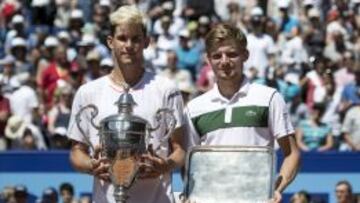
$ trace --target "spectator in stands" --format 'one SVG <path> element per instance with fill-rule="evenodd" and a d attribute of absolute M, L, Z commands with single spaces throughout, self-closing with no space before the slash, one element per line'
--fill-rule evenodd
<path fill-rule="evenodd" d="M 214 18 L 219 19 L 219 16 L 216 14 L 215 9 L 215 4 L 214 0 L 186 0 L 185 2 L 183 14 L 186 19 L 191 21 L 192 20 L 197 20 L 202 16 L 208 16 L 208 17 L 213 19 Z"/>
<path fill-rule="evenodd" d="M 94 50 L 89 51 L 86 56 L 86 62 L 87 66 L 86 67 L 86 71 L 85 75 L 84 82 L 88 82 L 96 79 L 100 77 L 101 76 L 100 72 L 101 68 L 100 66 L 101 58 L 100 54 L 97 50 L 93 49 Z"/>
<path fill-rule="evenodd" d="M 339 68 L 334 74 L 334 78 L 336 83 L 336 87 L 341 90 L 348 84 L 352 83 L 355 79 L 354 72 L 353 70 L 356 65 L 355 62 L 355 58 L 354 53 L 350 51 L 347 51 L 343 53 L 341 63 Z"/>
<path fill-rule="evenodd" d="M 289 11 L 289 9 L 291 1 L 277 1 L 277 5 L 281 15 L 279 23 L 279 31 L 285 34 L 289 34 L 293 29 L 294 27 L 298 27 L 299 23 L 298 19 L 296 17 L 292 16 L 290 16 Z"/>
<path fill-rule="evenodd" d="M 36 73 L 36 80 L 39 85 L 40 85 L 42 81 L 41 82 L 43 72 L 48 68 L 50 64 L 54 62 L 56 59 L 56 49 L 59 45 L 59 42 L 57 38 L 53 36 L 47 36 L 44 41 L 43 43 L 44 47 L 43 45 L 40 50 L 40 56 L 38 64 L 37 62 Z"/>
<path fill-rule="evenodd" d="M 265 70 L 269 63 L 267 59 L 269 51 L 274 49 L 275 44 L 273 39 L 269 35 L 264 32 L 264 26 L 263 22 L 264 18 L 264 12 L 260 7 L 256 7 L 251 10 L 251 15 L 250 19 L 252 31 L 247 35 L 248 42 L 248 49 L 250 54 L 248 59 L 245 63 L 245 74 L 249 77 L 249 69 L 254 68 L 258 71 L 257 77 L 265 77 Z"/>
<path fill-rule="evenodd" d="M 170 50 L 167 54 L 167 63 L 168 65 L 166 67 L 160 74 L 174 81 L 179 89 L 183 93 L 183 97 L 184 101 L 188 101 L 189 98 L 191 94 L 195 92 L 195 88 L 193 82 L 191 74 L 188 70 L 182 69 L 177 68 L 177 57 L 175 52 Z"/>
<path fill-rule="evenodd" d="M 24 145 L 24 141 L 29 142 L 27 143 L 35 142 L 36 147 L 34 147 L 38 150 L 42 150 L 47 148 L 47 147 L 45 143 L 44 138 L 39 128 L 36 126 L 30 123 L 25 122 L 22 117 L 16 116 L 14 115 L 9 118 L 7 124 L 5 128 L 5 136 L 9 139 L 10 143 L 10 148 L 8 149 L 21 149 Z M 30 133 L 32 137 L 28 136 L 29 137 L 24 138 L 24 135 L 29 135 Z"/>
<path fill-rule="evenodd" d="M 16 201 L 14 195 L 15 191 L 15 187 L 11 186 L 4 186 L 4 187 L 0 194 L 0 202 L 7 203 L 15 203 Z"/>
<path fill-rule="evenodd" d="M 15 202 L 18 203 L 28 203 L 28 196 L 29 196 L 28 194 L 27 187 L 23 185 L 16 185 L 15 187 L 14 194 Z"/>
<path fill-rule="evenodd" d="M 11 41 L 11 53 L 15 58 L 15 67 L 14 72 L 17 74 L 27 72 L 31 72 L 33 67 L 29 62 L 27 59 L 27 54 L 28 46 L 27 42 L 25 38 L 17 37 Z"/>
<path fill-rule="evenodd" d="M 48 130 L 51 136 L 55 134 L 55 129 L 61 127 L 66 129 L 68 126 L 69 121 L 70 117 L 71 106 L 73 95 L 73 90 L 70 84 L 66 83 L 64 83 L 57 87 L 54 94 L 54 105 L 50 110 L 48 114 Z"/>
<path fill-rule="evenodd" d="M 309 118 L 300 122 L 298 127 L 296 130 L 296 135 L 297 141 L 299 148 L 303 151 L 327 151 L 332 149 L 334 141 L 333 140 L 333 136 L 331 133 L 331 126 L 325 123 L 322 123 L 321 120 L 323 114 L 325 110 L 324 104 L 315 104 L 313 109 Z"/>
<path fill-rule="evenodd" d="M 48 110 L 52 107 L 54 95 L 56 88 L 58 85 L 57 83 L 62 80 L 71 84 L 73 82 L 70 75 L 70 67 L 71 65 L 67 59 L 66 53 L 66 49 L 62 46 L 58 46 L 55 51 L 55 61 L 53 62 L 43 71 L 41 79 L 41 94 L 47 110 Z"/>
<path fill-rule="evenodd" d="M 62 203 L 76 203 L 79 202 L 75 199 L 74 194 L 74 188 L 72 184 L 71 183 L 65 182 L 66 183 L 62 183 L 59 188 L 60 198 L 61 196 Z"/>
<path fill-rule="evenodd" d="M 317 8 L 312 8 L 309 12 L 309 25 L 308 29 L 304 30 L 304 36 L 303 34 L 304 40 L 304 46 L 305 46 L 309 56 L 316 56 L 322 54 L 325 46 L 326 35 L 325 34 L 325 29 L 323 28 L 321 19 L 320 12 Z"/>
<path fill-rule="evenodd" d="M 19 85 L 19 81 L 18 76 L 15 71 L 15 58 L 11 55 L 7 55 L 2 59 L 0 61 L 0 66 L 2 69 L 1 73 L 0 74 L 0 82 L 2 86 L 2 92 L 5 96 L 9 97 L 13 92 Z"/>
<path fill-rule="evenodd" d="M 7 141 L 5 135 L 5 129 L 7 121 L 11 114 L 10 103 L 9 99 L 4 96 L 2 92 L 2 85 L 0 82 L 0 151 L 6 150 L 7 148 Z"/>
<path fill-rule="evenodd" d="M 32 77 L 31 79 L 29 74 L 23 74 L 23 76 L 19 78 L 19 85 L 17 88 L 9 97 L 11 104 L 11 111 L 13 115 L 16 115 L 23 118 L 25 122 L 29 123 L 33 123 L 34 119 L 37 115 L 38 114 L 39 102 L 38 96 L 34 88 L 35 86 L 35 82 L 33 78 Z"/>
<path fill-rule="evenodd" d="M 313 108 L 314 103 L 319 103 L 324 102 L 325 95 L 326 89 L 324 83 L 324 78 L 323 78 L 325 70 L 327 69 L 328 63 L 329 60 L 320 55 L 321 56 L 317 56 L 313 57 L 312 61 L 311 61 L 313 65 L 313 70 L 310 71 L 306 73 L 305 77 L 301 79 L 300 83 L 301 87 L 306 93 L 306 103 L 309 109 Z"/>
<path fill-rule="evenodd" d="M 360 151 L 360 102 L 349 109 L 346 113 L 345 118 L 343 122 L 342 128 L 343 136 L 344 143 L 340 148 L 341 151 L 346 150 L 356 151 Z"/>
<path fill-rule="evenodd" d="M 302 190 L 298 192 L 297 192 L 291 197 L 290 202 L 291 203 L 308 203 L 312 202 L 309 200 L 311 200 L 310 196 L 307 191 L 303 190 Z"/>
<path fill-rule="evenodd" d="M 337 182 L 335 189 L 336 197 L 336 202 L 339 203 L 354 203 L 355 201 L 355 199 L 352 192 L 352 186 L 349 182 L 345 180 L 340 180 L 342 181 Z"/>
<path fill-rule="evenodd" d="M 114 66 L 113 60 L 110 58 L 105 58 L 101 60 L 100 65 L 100 75 L 103 76 L 108 74 L 113 70 Z"/>
<path fill-rule="evenodd" d="M 345 87 L 343 90 L 341 98 L 341 103 L 339 107 L 341 112 L 345 112 L 352 106 L 360 103 L 360 68 L 356 66 L 356 70 L 354 70 L 355 77 L 355 81 L 354 82 L 347 85 Z"/>
<path fill-rule="evenodd" d="M 205 63 L 203 67 L 200 70 L 196 83 L 196 87 L 199 94 L 205 93 L 206 92 L 212 88 L 215 83 L 215 76 L 210 64 L 206 63 Z"/>
<path fill-rule="evenodd" d="M 47 188 L 43 191 L 43 192 L 41 200 L 41 203 L 58 203 L 58 193 L 55 188 L 51 187 Z"/>
<path fill-rule="evenodd" d="M 191 38 L 189 30 L 185 28 L 179 33 L 179 45 L 176 50 L 177 60 L 178 58 L 178 63 L 177 67 L 181 69 L 184 69 L 190 72 L 192 76 L 193 80 L 195 80 L 197 73 L 197 69 L 201 61 L 201 55 L 202 57 L 201 51 L 199 48 L 194 46 L 191 42 Z"/>

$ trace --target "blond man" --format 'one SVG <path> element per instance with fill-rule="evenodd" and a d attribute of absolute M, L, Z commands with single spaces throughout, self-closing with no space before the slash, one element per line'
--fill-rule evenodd
<path fill-rule="evenodd" d="M 123 83 L 130 85 L 130 92 L 137 104 L 134 108 L 133 113 L 149 121 L 153 126 L 156 121 L 154 117 L 156 110 L 165 107 L 173 109 L 177 122 L 174 132 L 169 142 L 161 142 L 165 132 L 165 126 L 161 126 L 159 130 L 155 131 L 150 142 L 155 150 L 153 154 L 144 155 L 144 159 L 152 165 L 140 174 L 141 178 L 135 182 L 128 192 L 129 196 L 128 203 L 169 203 L 174 201 L 171 192 L 171 172 L 174 168 L 182 166 L 184 162 L 184 150 L 180 144 L 182 137 L 182 120 L 183 103 L 181 95 L 173 82 L 167 79 L 146 71 L 143 61 L 143 50 L 148 46 L 149 40 L 147 36 L 143 17 L 139 10 L 132 6 L 123 6 L 110 15 L 110 19 L 112 27 L 111 32 L 107 39 L 108 45 L 112 52 L 112 58 L 114 62 L 114 68 L 111 73 L 80 87 L 75 96 L 72 108 L 72 115 L 69 126 L 68 136 L 74 143 L 71 152 L 70 158 L 74 168 L 81 172 L 88 173 L 94 176 L 93 203 L 115 202 L 113 195 L 113 187 L 109 180 L 109 164 L 105 157 L 99 157 L 96 149 L 92 159 L 89 154 L 89 146 L 80 132 L 75 122 L 75 115 L 81 107 L 90 104 L 95 104 L 99 110 L 99 114 L 95 119 L 95 123 L 99 123 L 102 119 L 118 111 L 114 104 L 123 92 Z M 90 137 L 92 145 L 97 146 L 99 142 L 98 131 L 90 125 L 90 120 L 84 117 L 84 128 Z"/>

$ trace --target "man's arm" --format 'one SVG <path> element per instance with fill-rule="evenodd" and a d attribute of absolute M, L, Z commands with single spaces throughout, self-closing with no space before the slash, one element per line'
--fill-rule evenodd
<path fill-rule="evenodd" d="M 152 165 L 151 170 L 146 171 L 146 168 L 145 170 L 141 175 L 142 178 L 156 178 L 161 175 L 167 173 L 169 173 L 176 168 L 179 168 L 183 166 L 185 162 L 185 153 L 182 140 L 183 140 L 183 127 L 178 127 L 180 128 L 175 129 L 172 135 L 170 140 L 169 140 L 172 151 L 170 155 L 166 158 L 163 158 L 157 155 L 151 150 L 150 149 L 150 153 L 144 155 L 143 157 L 148 160 L 151 161 Z"/>
<path fill-rule="evenodd" d="M 104 180 L 109 181 L 109 175 L 108 171 L 109 165 L 108 161 L 104 158 L 100 157 L 100 151 L 101 151 L 100 147 L 95 147 L 95 150 L 94 157 L 90 157 L 89 153 L 89 149 L 87 145 L 83 143 L 75 141 L 73 141 L 72 147 L 70 153 L 70 161 L 75 170 L 93 175 L 99 178 Z"/>
<path fill-rule="evenodd" d="M 276 182 L 275 189 L 275 191 L 282 193 L 285 189 L 292 181 L 295 177 L 297 173 L 300 163 L 300 153 L 295 141 L 294 134 L 290 134 L 277 140 L 280 147 L 284 155 L 284 159 L 282 164 L 280 170 L 279 176 Z"/>

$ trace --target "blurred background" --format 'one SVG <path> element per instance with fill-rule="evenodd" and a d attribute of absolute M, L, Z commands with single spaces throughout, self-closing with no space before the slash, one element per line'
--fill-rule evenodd
<path fill-rule="evenodd" d="M 250 56 L 244 67 L 246 76 L 253 82 L 275 87 L 285 98 L 295 127 L 297 142 L 303 153 L 303 162 L 298 177 L 285 192 L 284 202 L 360 202 L 360 18 L 360 0 L 355 0 L 146 0 L 0 0 L 0 198 L 0 202 L 12 203 L 33 202 L 91 202 L 92 178 L 87 175 L 76 173 L 71 167 L 68 159 L 69 141 L 65 136 L 71 110 L 71 104 L 74 93 L 80 85 L 109 73 L 114 66 L 106 41 L 110 28 L 108 14 L 120 6 L 127 4 L 135 5 L 146 14 L 148 32 L 152 42 L 144 52 L 146 68 L 174 80 L 186 101 L 209 90 L 214 85 L 214 74 L 204 59 L 204 37 L 212 26 L 220 22 L 227 22 L 235 25 L 247 35 Z M 177 171 L 173 180 L 175 192 L 182 192 L 182 181 Z"/>

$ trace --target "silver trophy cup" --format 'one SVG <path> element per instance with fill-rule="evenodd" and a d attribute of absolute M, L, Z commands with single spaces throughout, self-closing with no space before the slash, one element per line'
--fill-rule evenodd
<path fill-rule="evenodd" d="M 90 122 L 93 127 L 98 129 L 98 133 L 101 147 L 101 155 L 107 158 L 110 162 L 110 167 L 109 172 L 111 181 L 115 188 L 114 193 L 114 197 L 117 203 L 125 203 L 128 198 L 127 191 L 132 185 L 138 174 L 141 163 L 140 158 L 142 154 L 146 153 L 151 136 L 151 132 L 157 130 L 163 122 L 167 128 L 166 134 L 160 142 L 167 142 L 176 124 L 176 120 L 172 110 L 165 108 L 159 109 L 154 116 L 157 122 L 156 126 L 152 127 L 148 121 L 138 116 L 132 114 L 133 108 L 136 104 L 132 96 L 129 92 L 129 88 L 124 88 L 125 92 L 120 96 L 119 100 L 115 103 L 118 107 L 118 113 L 109 116 L 101 120 L 99 126 L 94 123 L 94 119 L 98 113 L 98 109 L 95 105 L 90 104 L 81 108 L 76 115 L 76 123 L 81 133 L 89 146 L 94 150 L 94 147 L 90 141 L 89 137 L 81 127 L 81 115 L 86 110 L 91 110 L 91 117 Z"/>
<path fill-rule="evenodd" d="M 274 153 L 272 148 L 266 147 L 253 147 L 231 146 L 196 146 L 188 154 L 186 166 L 185 183 L 185 189 L 184 194 L 186 199 L 190 200 L 190 202 L 223 203 L 254 203 L 267 202 L 272 196 L 274 190 L 273 185 L 275 171 L 274 162 Z"/>

